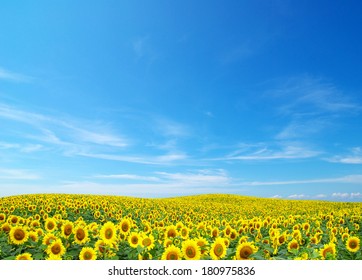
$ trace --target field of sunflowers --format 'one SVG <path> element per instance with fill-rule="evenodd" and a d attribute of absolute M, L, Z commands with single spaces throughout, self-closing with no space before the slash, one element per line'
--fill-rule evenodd
<path fill-rule="evenodd" d="M 305 260 L 310 259 L 362 259 L 362 253 L 360 245 L 362 220 L 362 203 L 311 201 L 298 201 L 274 199 L 265 199 L 232 195 L 202 195 L 183 197 L 150 199 L 115 196 L 51 194 L 35 194 L 4 197 L 0 198 L 0 259 L 29 260 L 87 260 L 122 259 L 191 260 L 204 259 L 208 260 L 281 259 Z"/>

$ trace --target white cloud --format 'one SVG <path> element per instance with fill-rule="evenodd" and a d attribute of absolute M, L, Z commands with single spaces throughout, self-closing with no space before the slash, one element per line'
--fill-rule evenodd
<path fill-rule="evenodd" d="M 302 194 L 292 194 L 294 195 L 289 195 L 288 198 L 295 199 L 304 199 L 309 197 L 308 195 Z"/>
<path fill-rule="evenodd" d="M 0 168 L 0 179 L 9 180 L 35 180 L 40 179 L 40 176 L 32 171 L 20 169 L 4 169 Z"/>
<path fill-rule="evenodd" d="M 330 162 L 346 164 L 362 164 L 362 151 L 361 147 L 355 147 L 351 149 L 350 148 L 349 154 L 339 155 L 334 156 L 329 158 L 326 158 L 325 160 Z"/>
<path fill-rule="evenodd" d="M 282 196 L 277 194 L 277 195 L 272 196 L 271 198 L 279 199 L 283 197 Z"/>
<path fill-rule="evenodd" d="M 17 73 L 9 71 L 3 68 L 0 68 L 0 80 L 4 80 L 16 82 L 28 82 L 32 80 L 34 78 L 27 76 Z"/>

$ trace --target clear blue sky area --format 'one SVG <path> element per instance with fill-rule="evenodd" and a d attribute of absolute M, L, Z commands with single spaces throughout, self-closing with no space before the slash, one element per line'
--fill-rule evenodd
<path fill-rule="evenodd" d="M 343 201 L 362 201 L 362 1 L 356 1 L 60 1 L 9 1 L 1 1 L 0 10 L 0 196 L 30 193 L 87 193 L 158 197 L 213 193 L 224 193 L 292 199 L 315 199 Z"/>

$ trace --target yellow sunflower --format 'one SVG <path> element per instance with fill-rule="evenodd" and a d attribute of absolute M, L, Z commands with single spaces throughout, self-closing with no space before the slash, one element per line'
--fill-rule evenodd
<path fill-rule="evenodd" d="M 212 259 L 217 260 L 221 259 L 225 257 L 227 248 L 225 244 L 225 239 L 220 237 L 217 237 L 214 242 L 211 246 L 210 251 L 210 255 Z"/>
<path fill-rule="evenodd" d="M 62 225 L 61 229 L 62 235 L 65 238 L 70 238 L 68 237 L 72 234 L 74 227 L 74 226 L 73 222 L 66 220 L 68 221 L 65 221 Z"/>
<path fill-rule="evenodd" d="M 293 239 L 288 243 L 288 249 L 290 252 L 293 248 L 294 249 L 298 250 L 299 248 L 299 244 L 297 240 Z"/>
<path fill-rule="evenodd" d="M 128 242 L 131 247 L 136 248 L 137 248 L 138 245 L 141 245 L 141 239 L 140 234 L 136 232 L 132 232 L 129 236 L 128 238 Z"/>
<path fill-rule="evenodd" d="M 245 260 L 249 259 L 249 256 L 257 252 L 257 249 L 252 242 L 244 242 L 240 244 L 239 245 L 236 250 L 236 254 L 235 256 L 237 260 Z"/>
<path fill-rule="evenodd" d="M 208 242 L 204 237 L 200 237 L 196 239 L 197 244 L 200 248 L 201 255 L 205 255 L 207 252 L 207 250 L 206 245 L 207 247 L 209 243 Z"/>
<path fill-rule="evenodd" d="M 348 251 L 353 253 L 357 252 L 360 248 L 360 239 L 357 237 L 349 237 L 346 242 L 346 247 Z"/>
<path fill-rule="evenodd" d="M 131 228 L 131 224 L 130 220 L 125 218 L 124 220 L 123 218 L 119 224 L 120 233 L 121 233 L 126 236 L 127 235 L 129 234 Z"/>
<path fill-rule="evenodd" d="M 58 239 L 58 237 L 52 233 L 48 233 L 43 237 L 42 242 L 43 245 L 48 245 L 52 243 L 53 242 Z"/>
<path fill-rule="evenodd" d="M 181 249 L 173 245 L 169 245 L 171 246 L 168 246 L 162 255 L 161 259 L 164 260 L 180 260 L 182 256 Z"/>
<path fill-rule="evenodd" d="M 154 248 L 155 244 L 154 245 L 155 240 L 153 235 L 151 234 L 147 235 L 141 236 L 141 245 L 148 250 L 150 250 Z"/>
<path fill-rule="evenodd" d="M 83 247 L 79 255 L 79 259 L 82 260 L 96 260 L 97 256 L 97 254 L 95 250 L 93 248 L 89 247 Z"/>
<path fill-rule="evenodd" d="M 188 260 L 196 260 L 200 259 L 201 253 L 200 248 L 195 240 L 186 240 L 182 242 L 182 249 L 183 257 Z"/>
<path fill-rule="evenodd" d="M 109 221 L 103 225 L 100 231 L 100 236 L 103 241 L 107 244 L 112 244 L 116 242 L 117 237 L 116 233 L 116 229 L 115 225 L 111 222 Z"/>
<path fill-rule="evenodd" d="M 89 234 L 87 229 L 82 226 L 76 226 L 74 229 L 74 242 L 81 245 L 86 243 L 87 242 L 89 238 L 88 239 Z"/>
<path fill-rule="evenodd" d="M 177 228 L 173 225 L 169 225 L 171 226 L 167 226 L 166 231 L 166 237 L 171 238 L 173 238 L 177 236 L 178 234 Z"/>
<path fill-rule="evenodd" d="M 20 254 L 16 256 L 16 260 L 33 260 L 32 255 L 29 253 L 23 253 L 21 254 Z"/>
<path fill-rule="evenodd" d="M 66 250 L 63 244 L 62 243 L 61 239 L 58 238 L 50 244 L 48 246 L 46 250 L 46 251 L 49 256 L 52 255 L 56 255 L 60 257 L 65 254 Z"/>
<path fill-rule="evenodd" d="M 45 220 L 45 224 L 44 226 L 46 231 L 51 232 L 55 230 L 56 228 L 57 223 L 55 219 L 53 218 L 48 218 Z"/>
<path fill-rule="evenodd" d="M 333 243 L 328 243 L 330 244 L 325 244 L 324 247 L 319 250 L 319 253 L 323 260 L 324 259 L 329 259 L 327 258 L 332 257 L 334 259 L 336 255 L 336 245 Z"/>
<path fill-rule="evenodd" d="M 10 229 L 9 236 L 11 243 L 18 245 L 25 243 L 28 239 L 29 238 L 29 234 L 23 227 L 19 226 L 15 226 Z"/>

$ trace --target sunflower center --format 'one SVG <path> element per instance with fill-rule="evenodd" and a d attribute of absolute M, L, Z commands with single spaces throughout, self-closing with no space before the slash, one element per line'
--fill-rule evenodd
<path fill-rule="evenodd" d="M 253 252 L 252 248 L 248 246 L 245 247 L 240 250 L 240 257 L 246 259 L 250 256 Z"/>
<path fill-rule="evenodd" d="M 170 230 L 168 233 L 168 237 L 175 237 L 176 236 L 176 232 L 174 230 Z"/>
<path fill-rule="evenodd" d="M 16 229 L 14 233 L 14 238 L 19 241 L 24 239 L 25 238 L 25 234 L 23 230 L 19 229 Z"/>
<path fill-rule="evenodd" d="M 327 254 L 328 253 L 333 254 L 333 252 L 332 248 L 329 247 L 325 249 L 323 253 L 324 258 L 326 258 Z"/>
<path fill-rule="evenodd" d="M 168 252 L 166 259 L 169 260 L 178 260 L 178 255 L 176 253 L 172 252 L 170 252 L 169 254 Z"/>
<path fill-rule="evenodd" d="M 85 233 L 82 229 L 78 229 L 76 235 L 78 240 L 81 240 L 85 238 Z"/>
<path fill-rule="evenodd" d="M 356 247 L 358 246 L 356 241 L 353 240 L 349 242 L 349 247 L 352 249 L 358 248 Z"/>
<path fill-rule="evenodd" d="M 70 226 L 65 226 L 64 231 L 64 232 L 66 235 L 70 235 L 72 231 L 72 227 Z"/>
<path fill-rule="evenodd" d="M 297 242 L 293 242 L 290 246 L 291 249 L 298 249 L 298 243 Z"/>
<path fill-rule="evenodd" d="M 222 245 L 218 244 L 214 247 L 214 254 L 219 257 L 220 256 L 221 256 L 223 252 L 223 248 Z"/>
<path fill-rule="evenodd" d="M 123 223 L 122 226 L 122 230 L 125 232 L 127 232 L 129 227 L 127 223 Z"/>
<path fill-rule="evenodd" d="M 107 239 L 111 239 L 113 235 L 113 233 L 112 229 L 108 229 L 105 231 L 105 235 Z"/>
<path fill-rule="evenodd" d="M 60 253 L 61 252 L 61 248 L 59 244 L 54 244 L 54 246 L 52 246 L 51 251 L 52 253 L 56 255 Z"/>
<path fill-rule="evenodd" d="M 147 247 L 151 245 L 151 241 L 150 238 L 145 238 L 144 240 L 143 238 L 142 244 Z"/>
<path fill-rule="evenodd" d="M 196 252 L 195 248 L 190 246 L 191 247 L 187 247 L 186 250 L 186 255 L 190 258 L 194 258 L 196 256 Z"/>
<path fill-rule="evenodd" d="M 92 254 L 91 253 L 87 251 L 87 252 L 84 253 L 84 259 L 86 260 L 90 260 L 92 258 Z"/>
<path fill-rule="evenodd" d="M 132 244 L 137 244 L 138 243 L 138 239 L 135 235 L 134 238 L 133 236 L 131 240 Z"/>
<path fill-rule="evenodd" d="M 50 230 L 54 229 L 55 226 L 54 223 L 50 222 L 49 224 L 48 222 L 47 228 Z"/>

